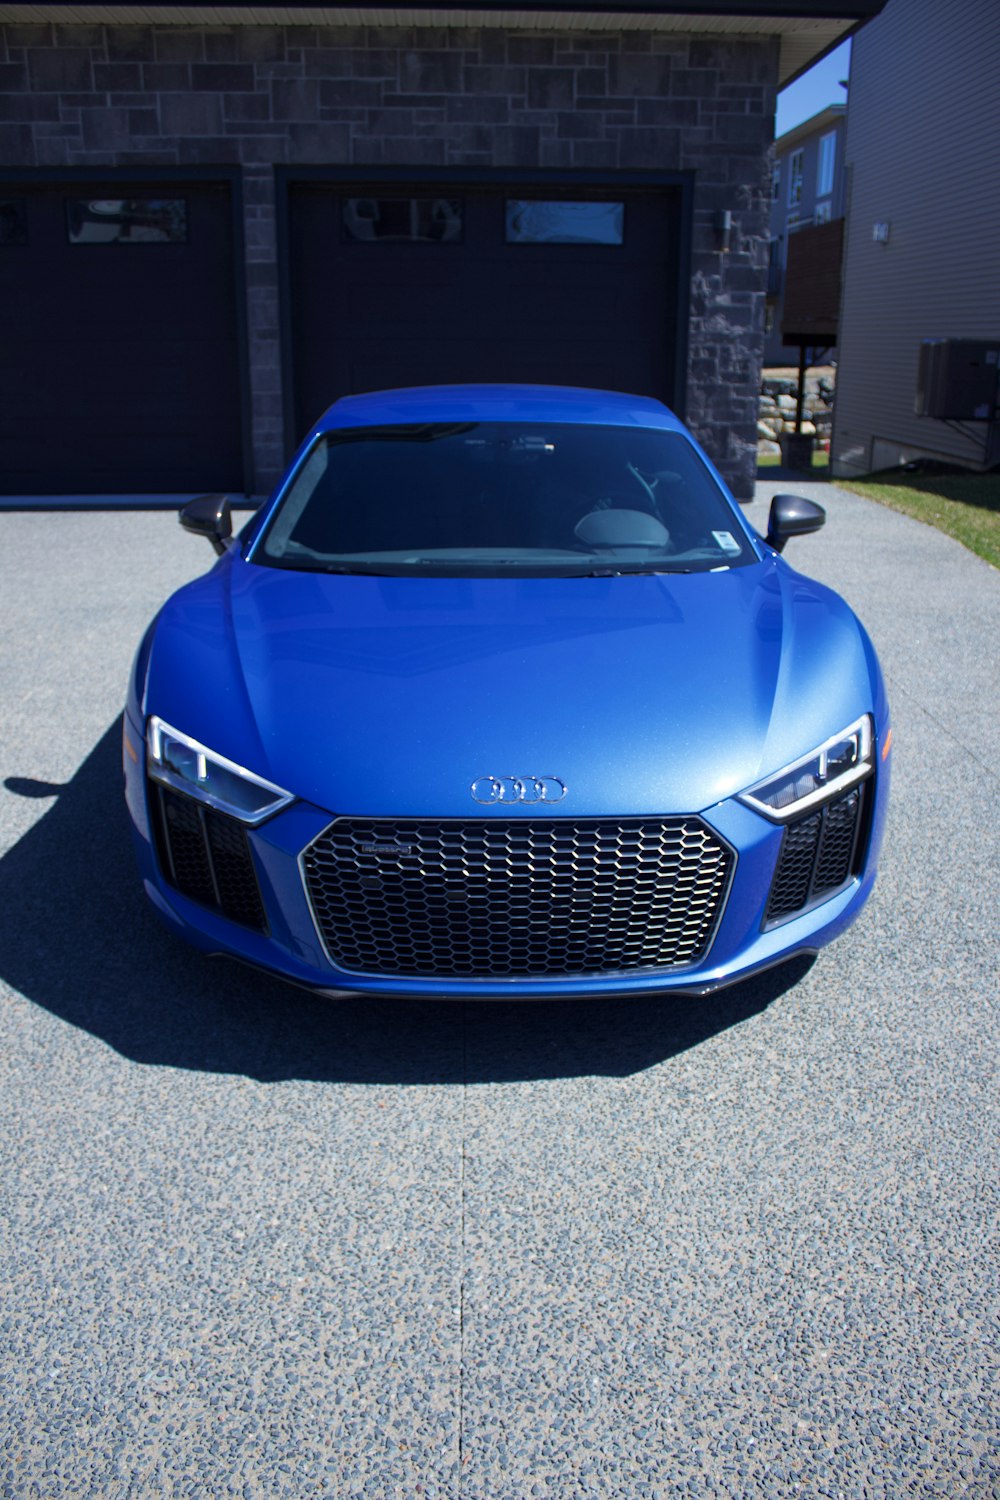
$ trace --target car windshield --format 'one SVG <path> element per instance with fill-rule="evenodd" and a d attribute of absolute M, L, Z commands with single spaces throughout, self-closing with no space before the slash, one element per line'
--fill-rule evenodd
<path fill-rule="evenodd" d="M 302 462 L 251 556 L 255 563 L 299 570 L 429 576 L 584 576 L 730 569 L 756 560 L 748 537 L 694 445 L 681 433 L 651 428 L 563 423 L 463 422 L 341 429 L 320 436 Z"/>

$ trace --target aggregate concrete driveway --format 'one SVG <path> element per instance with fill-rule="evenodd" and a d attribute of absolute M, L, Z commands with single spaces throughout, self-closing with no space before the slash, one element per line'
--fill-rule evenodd
<path fill-rule="evenodd" d="M 830 505 L 827 530 L 789 546 L 789 560 L 839 586 L 865 618 L 882 656 L 894 709 L 895 798 L 880 884 L 859 925 L 815 962 L 707 1000 L 477 1005 L 318 1000 L 225 963 L 202 960 L 161 930 L 136 888 L 119 800 L 118 717 L 129 660 L 145 621 L 170 588 L 209 564 L 211 554 L 164 513 L 0 515 L 0 915 L 0 1492 L 8 1496 L 446 1497 L 450 1500 L 608 1497 L 995 1496 L 1000 1488 L 997 1430 L 997 1310 L 998 668 L 1000 575 L 937 533 L 846 494 L 802 485 Z"/>

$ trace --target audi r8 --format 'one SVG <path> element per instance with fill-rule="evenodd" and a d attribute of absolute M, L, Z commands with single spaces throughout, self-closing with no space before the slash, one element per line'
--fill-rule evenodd
<path fill-rule="evenodd" d="M 234 537 L 228 497 L 201 496 L 180 512 L 183 525 L 213 542 L 215 566 L 168 599 L 137 650 L 124 719 L 126 794 L 145 891 L 167 924 L 207 953 L 233 956 L 317 991 L 496 997 L 709 991 L 795 955 L 815 953 L 855 920 L 874 883 L 889 788 L 890 716 L 876 654 L 861 624 L 840 596 L 796 571 L 780 555 L 788 539 L 819 529 L 825 513 L 806 498 L 775 496 L 765 536 L 756 533 L 691 433 L 655 399 L 563 387 L 468 386 L 391 391 L 339 399 L 309 433 L 273 495 Z"/>

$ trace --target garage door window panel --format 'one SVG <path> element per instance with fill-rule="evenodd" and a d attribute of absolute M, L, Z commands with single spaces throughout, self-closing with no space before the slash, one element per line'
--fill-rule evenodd
<path fill-rule="evenodd" d="M 462 242 L 464 217 L 462 201 L 454 198 L 389 196 L 348 198 L 342 204 L 342 236 L 345 241 L 369 244 L 456 244 Z"/>
<path fill-rule="evenodd" d="M 186 200 L 178 198 L 72 198 L 66 202 L 67 235 L 71 245 L 119 244 L 132 245 L 168 245 L 186 244 L 188 239 L 188 206 Z"/>
<path fill-rule="evenodd" d="M 508 245 L 542 244 L 620 246 L 624 244 L 625 207 L 624 202 L 508 199 L 505 206 L 505 238 Z"/>

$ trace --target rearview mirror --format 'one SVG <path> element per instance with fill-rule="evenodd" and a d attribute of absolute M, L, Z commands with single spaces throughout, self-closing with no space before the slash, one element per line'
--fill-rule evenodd
<path fill-rule="evenodd" d="M 790 537 L 812 533 L 821 528 L 825 524 L 826 513 L 823 507 L 803 497 L 789 494 L 774 495 L 770 508 L 766 541 L 773 548 L 780 553 Z"/>
<path fill-rule="evenodd" d="M 179 523 L 188 531 L 208 538 L 217 554 L 222 555 L 232 534 L 231 507 L 229 497 L 223 494 L 210 494 L 197 497 L 188 502 L 179 512 Z"/>

